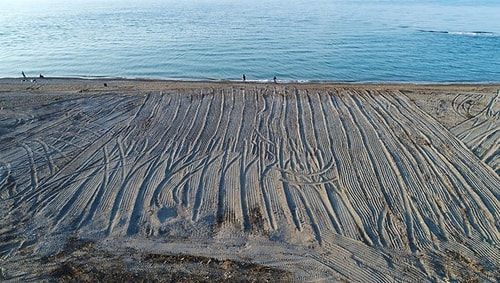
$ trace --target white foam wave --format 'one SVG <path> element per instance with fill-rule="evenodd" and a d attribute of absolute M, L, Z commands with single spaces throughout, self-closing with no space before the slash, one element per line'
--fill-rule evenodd
<path fill-rule="evenodd" d="M 497 34 L 493 32 L 485 31 L 456 31 L 436 30 L 431 30 L 419 29 L 420 32 L 433 33 L 446 34 L 464 36 L 471 36 L 478 37 L 482 36 L 487 37 L 495 37 L 500 36 L 500 34 Z"/>

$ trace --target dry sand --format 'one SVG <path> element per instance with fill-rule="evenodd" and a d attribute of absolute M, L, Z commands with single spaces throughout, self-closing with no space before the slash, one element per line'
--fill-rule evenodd
<path fill-rule="evenodd" d="M 385 282 L 498 281 L 500 264 L 499 85 L 264 84 L 231 82 L 193 82 L 117 80 L 40 79 L 35 83 L 13 79 L 0 79 L 0 281 L 206 281 L 302 281 Z"/>

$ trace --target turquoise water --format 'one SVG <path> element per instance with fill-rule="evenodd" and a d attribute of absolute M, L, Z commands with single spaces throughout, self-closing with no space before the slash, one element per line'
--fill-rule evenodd
<path fill-rule="evenodd" d="M 0 77 L 19 77 L 22 70 L 28 75 L 87 77 L 127 77 L 138 78 L 238 80 L 244 72 L 248 80 L 269 80 L 276 75 L 279 80 L 306 81 L 331 81 L 444 82 L 500 82 L 500 1 L 413 1 L 395 0 L 377 1 L 321 0 L 261 1 L 242 0 L 146 1 L 101 1 L 21 0 L 0 2 Z"/>

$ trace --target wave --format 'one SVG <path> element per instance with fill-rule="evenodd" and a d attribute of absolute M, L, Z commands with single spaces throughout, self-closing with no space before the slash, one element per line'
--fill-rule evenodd
<path fill-rule="evenodd" d="M 448 34 L 452 35 L 469 36 L 473 36 L 477 37 L 481 36 L 494 37 L 500 36 L 499 34 L 493 32 L 485 31 L 454 31 L 438 30 L 434 30 L 418 29 L 419 32 L 432 33 Z"/>

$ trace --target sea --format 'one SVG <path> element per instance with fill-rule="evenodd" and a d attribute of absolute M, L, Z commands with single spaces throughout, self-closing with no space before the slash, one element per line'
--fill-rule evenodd
<path fill-rule="evenodd" d="M 278 81 L 361 82 L 464 83 L 500 82 L 500 0 L 252 0 L 71 0 L 0 0 L 0 77 L 21 77 L 21 71 L 30 76 L 101 78 L 133 78 L 189 80 L 240 80 L 245 73 L 247 80 L 269 81 L 276 77 Z"/>

